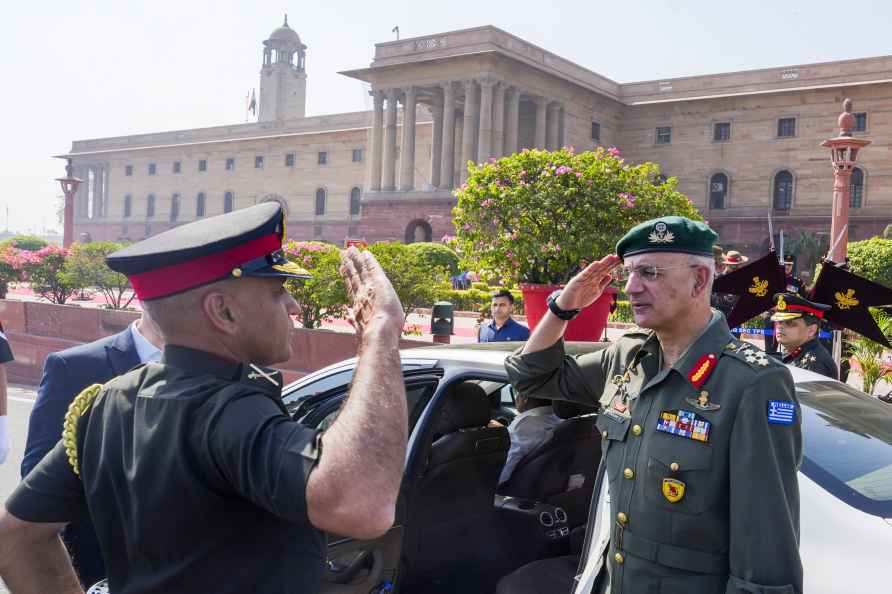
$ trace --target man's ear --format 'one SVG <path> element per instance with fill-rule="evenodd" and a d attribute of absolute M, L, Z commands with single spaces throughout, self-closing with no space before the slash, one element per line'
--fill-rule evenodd
<path fill-rule="evenodd" d="M 201 302 L 201 306 L 204 314 L 214 327 L 216 329 L 227 334 L 235 334 L 237 330 L 237 324 L 234 316 L 232 312 L 232 298 L 224 293 L 215 291 L 209 293 L 204 296 Z"/>

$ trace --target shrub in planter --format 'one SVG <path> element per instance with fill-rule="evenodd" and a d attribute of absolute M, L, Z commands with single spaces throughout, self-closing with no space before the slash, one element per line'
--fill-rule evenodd
<path fill-rule="evenodd" d="M 344 316 L 348 302 L 348 298 L 345 285 L 339 273 L 340 253 L 336 246 L 320 242 L 303 242 L 291 241 L 284 246 L 284 252 L 287 258 L 307 270 L 311 277 L 306 280 L 288 280 L 286 287 L 297 302 L 299 310 L 297 317 L 303 328 L 319 328 L 324 320 Z"/>
<path fill-rule="evenodd" d="M 863 241 L 853 242 L 848 245 L 847 252 L 851 271 L 868 279 L 892 288 L 892 239 L 884 239 L 876 237 Z"/>

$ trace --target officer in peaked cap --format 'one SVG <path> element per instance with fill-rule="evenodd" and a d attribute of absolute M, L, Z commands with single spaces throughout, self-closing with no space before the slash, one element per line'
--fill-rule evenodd
<path fill-rule="evenodd" d="M 794 293 L 781 293 L 774 296 L 775 305 L 771 317 L 774 324 L 777 341 L 785 348 L 786 353 L 782 361 L 838 380 L 838 369 L 831 355 L 818 339 L 819 332 L 826 313 L 830 310 L 831 306 L 810 301 Z"/>
<path fill-rule="evenodd" d="M 405 396 L 397 349 L 403 318 L 398 298 L 373 255 L 350 248 L 342 256 L 342 271 L 352 300 L 351 315 L 363 346 L 349 397 L 325 434 L 292 421 L 281 399 L 282 375 L 266 366 L 289 359 L 296 304 L 283 283 L 307 277 L 305 271 L 283 258 L 284 216 L 280 205 L 268 203 L 178 227 L 109 255 L 108 266 L 126 275 L 163 335 L 165 346 L 161 362 L 144 364 L 105 384 L 88 387 L 74 400 L 66 417 L 62 440 L 20 484 L 0 511 L 0 575 L 13 592 L 80 592 L 80 587 L 57 533 L 62 525 L 90 513 L 107 566 L 109 588 L 116 594 L 143 592 L 285 593 L 318 591 L 326 554 L 325 532 L 362 539 L 380 536 L 392 525 L 408 435 Z"/>
<path fill-rule="evenodd" d="M 631 229 L 616 245 L 616 253 L 591 264 L 548 300 L 549 309 L 523 348 L 505 361 L 513 386 L 529 397 L 568 400 L 598 406 L 601 460 L 582 558 L 537 561 L 500 580 L 498 594 L 571 592 L 578 594 L 607 591 L 613 594 L 640 594 L 663 591 L 721 594 L 802 592 L 802 569 L 798 549 L 799 500 L 796 473 L 801 457 L 800 413 L 789 369 L 754 347 L 733 337 L 722 314 L 709 307 L 714 272 L 713 245 L 717 235 L 704 223 L 670 215 L 643 223 Z M 622 277 L 638 329 L 630 331 L 605 350 L 577 356 L 566 355 L 562 338 L 568 320 L 599 297 L 614 275 Z"/>

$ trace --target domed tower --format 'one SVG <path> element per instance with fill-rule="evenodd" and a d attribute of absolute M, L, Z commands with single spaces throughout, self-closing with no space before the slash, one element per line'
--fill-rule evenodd
<path fill-rule="evenodd" d="M 289 27 L 286 14 L 283 26 L 274 30 L 268 39 L 264 41 L 263 64 L 261 71 L 259 110 L 258 121 L 271 121 L 305 117 L 306 92 L 305 54 L 307 47 L 301 41 L 297 33 Z"/>

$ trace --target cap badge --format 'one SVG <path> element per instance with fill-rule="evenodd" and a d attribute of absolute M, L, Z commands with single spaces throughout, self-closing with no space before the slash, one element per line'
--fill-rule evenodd
<path fill-rule="evenodd" d="M 686 485 L 683 481 L 671 478 L 663 478 L 662 483 L 662 492 L 665 498 L 671 503 L 676 503 L 684 497 Z"/>
<path fill-rule="evenodd" d="M 787 308 L 787 304 L 782 295 L 778 299 L 775 309 L 778 311 L 785 311 Z"/>
<path fill-rule="evenodd" d="M 847 310 L 860 304 L 859 300 L 855 298 L 855 290 L 850 288 L 845 294 L 838 292 L 835 293 L 836 303 L 837 308 L 841 310 Z"/>
<path fill-rule="evenodd" d="M 673 233 L 668 230 L 667 224 L 661 221 L 655 224 L 653 230 L 648 237 L 650 243 L 672 243 L 675 238 Z"/>
<path fill-rule="evenodd" d="M 759 276 L 753 276 L 753 285 L 748 289 L 749 293 L 761 298 L 766 296 L 768 290 L 769 282 L 768 280 L 761 280 Z"/>

